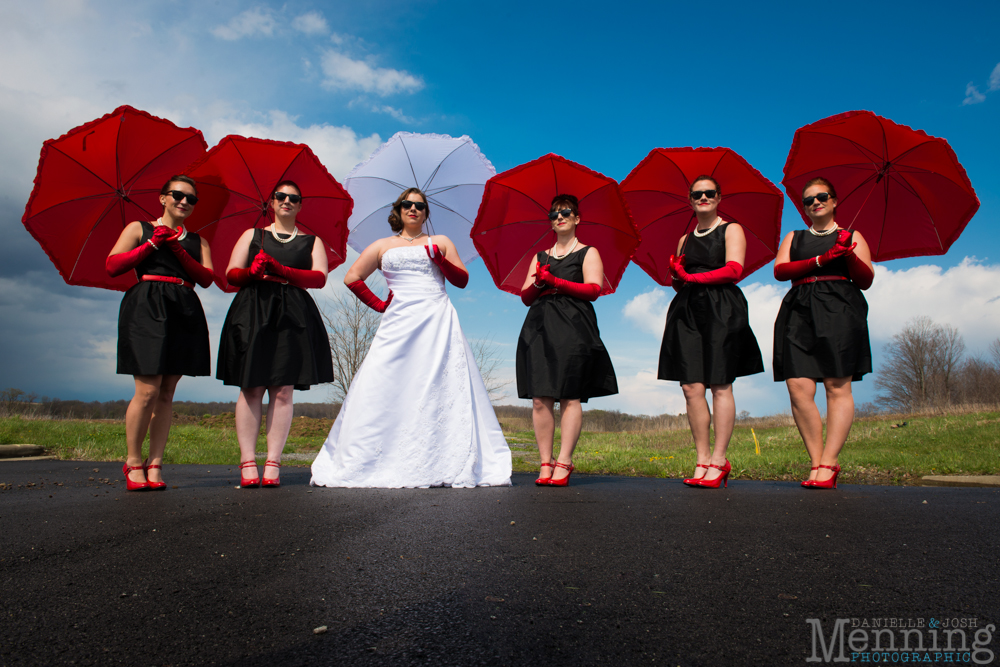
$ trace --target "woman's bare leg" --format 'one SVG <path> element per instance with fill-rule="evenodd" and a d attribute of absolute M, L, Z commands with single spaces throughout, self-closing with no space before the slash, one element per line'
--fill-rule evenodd
<path fill-rule="evenodd" d="M 815 402 L 816 382 L 809 378 L 788 378 L 786 383 L 789 393 L 793 418 L 799 431 L 811 460 L 811 467 L 814 468 L 820 465 L 823 452 L 823 429 L 821 416 Z M 809 480 L 815 480 L 817 476 L 817 470 L 811 470 Z"/>
<path fill-rule="evenodd" d="M 533 404 L 532 421 L 541 463 L 552 463 L 552 458 L 555 423 L 554 416 L 554 399 L 550 397 L 534 397 L 532 400 Z M 541 468 L 539 479 L 544 479 L 550 477 L 553 469 L 547 465 Z"/>
<path fill-rule="evenodd" d="M 235 410 L 235 423 L 240 452 L 241 462 L 256 461 L 256 448 L 262 417 L 262 400 L 266 388 L 262 387 L 241 387 Z M 251 470 L 257 471 L 249 467 L 243 470 L 242 475 L 249 480 L 258 476 L 250 474 Z"/>
<path fill-rule="evenodd" d="M 149 449 L 148 465 L 162 465 L 163 457 L 168 438 L 172 420 L 172 404 L 176 386 L 182 375 L 163 375 L 157 397 L 153 404 L 153 408 L 149 428 L 149 436 L 150 440 Z M 152 482 L 162 482 L 161 469 L 153 469 L 148 472 L 148 480 Z"/>
<path fill-rule="evenodd" d="M 731 383 L 722 385 L 711 385 L 712 400 L 712 412 L 715 434 L 715 444 L 711 459 L 711 464 L 721 467 L 725 465 L 727 452 L 735 424 L 735 404 Z M 718 478 L 723 474 L 721 470 L 713 468 L 704 474 L 706 479 L 711 480 Z"/>
<path fill-rule="evenodd" d="M 275 462 L 280 463 L 283 450 L 289 433 L 294 411 L 293 402 L 293 385 L 268 387 L 269 399 L 266 427 L 267 447 L 267 459 Z M 263 475 L 265 479 L 275 479 L 281 475 L 278 467 L 266 466 Z"/>
<path fill-rule="evenodd" d="M 823 378 L 827 400 L 827 429 L 825 447 L 823 448 L 820 464 L 830 466 L 837 466 L 839 454 L 843 447 L 849 434 L 854 418 L 854 403 L 851 383 L 852 377 L 842 378 Z M 828 469 L 821 469 L 817 472 L 816 481 L 826 481 L 834 475 L 833 471 Z"/>
<path fill-rule="evenodd" d="M 128 476 L 131 481 L 140 483 L 147 481 L 141 467 L 143 461 L 142 450 L 143 442 L 149 429 L 150 424 L 163 376 L 138 376 L 134 377 L 135 387 L 135 393 L 129 404 L 126 413 L 126 433 L 127 453 L 126 464 L 131 467 L 139 467 L 139 470 L 132 471 Z"/>
<path fill-rule="evenodd" d="M 706 467 L 711 461 L 710 429 L 711 415 L 705 395 L 706 387 L 703 383 L 689 383 L 680 385 L 684 394 L 689 425 L 695 444 L 697 456 L 697 463 Z M 706 469 L 702 467 L 696 467 L 693 479 L 698 479 L 706 476 Z"/>
<path fill-rule="evenodd" d="M 572 456 L 578 441 L 582 427 L 582 407 L 580 399 L 560 399 L 560 407 L 561 417 L 560 421 L 561 441 L 558 462 L 568 465 L 572 465 Z M 570 471 L 559 467 L 552 475 L 553 480 L 563 479 L 569 475 Z"/>

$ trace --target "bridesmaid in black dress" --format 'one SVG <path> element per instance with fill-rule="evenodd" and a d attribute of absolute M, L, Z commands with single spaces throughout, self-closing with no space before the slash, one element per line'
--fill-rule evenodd
<path fill-rule="evenodd" d="M 748 305 L 741 291 L 735 284 L 742 276 L 747 242 L 740 224 L 724 222 L 716 213 L 723 195 L 715 178 L 705 175 L 695 179 L 690 186 L 689 201 L 699 222 L 692 233 L 681 237 L 678 244 L 678 257 L 671 256 L 672 285 L 678 293 L 669 306 L 659 362 L 658 379 L 680 381 L 686 402 L 688 418 L 697 453 L 697 463 L 694 477 L 683 480 L 686 485 L 713 488 L 727 484 L 731 466 L 726 454 L 734 427 L 736 413 L 732 385 L 735 378 L 763 372 L 761 353 L 749 323 Z M 710 446 L 710 423 L 714 420 L 715 449 Z M 709 387 L 712 393 L 711 412 L 704 394 Z"/>
<path fill-rule="evenodd" d="M 813 178 L 803 190 L 803 208 L 812 222 L 811 228 L 788 233 L 780 245 L 775 262 L 775 277 L 779 280 L 792 280 L 792 287 L 783 299 L 775 324 L 773 363 L 775 381 L 785 381 L 789 392 L 793 416 L 811 459 L 811 474 L 801 485 L 807 488 L 835 488 L 839 471 L 838 456 L 848 436 L 854 418 L 854 403 L 850 384 L 873 370 L 867 324 L 867 303 L 861 292 L 872 284 L 874 274 L 869 248 L 860 233 L 839 228 L 834 218 L 837 201 L 834 186 L 824 178 Z M 822 420 L 815 402 L 816 383 L 820 380 L 825 385 L 827 406 L 827 431 L 824 445 Z"/>
<path fill-rule="evenodd" d="M 128 491 L 162 490 L 167 487 L 161 476 L 162 462 L 172 420 L 172 399 L 181 375 L 206 376 L 210 374 L 210 355 L 207 325 L 203 309 L 194 290 L 194 283 L 207 288 L 212 282 L 212 265 L 208 243 L 197 234 L 185 231 L 182 224 L 198 200 L 194 181 L 185 176 L 173 176 L 161 189 L 160 204 L 164 206 L 163 216 L 154 222 L 136 221 L 126 226 L 107 259 L 106 269 L 113 277 L 134 269 L 140 281 L 125 293 L 120 307 L 118 340 L 117 373 L 134 375 L 135 393 L 126 412 L 127 457 L 123 469 Z M 150 441 L 148 460 L 142 458 L 142 445 L 148 431 Z"/>
<path fill-rule="evenodd" d="M 316 236 L 299 234 L 294 220 L 303 206 L 301 191 L 294 182 L 284 181 L 277 186 L 271 200 L 275 220 L 268 228 L 247 230 L 236 243 L 227 270 L 227 281 L 240 288 L 229 309 L 222 332 L 217 369 L 218 380 L 241 388 L 236 407 L 236 430 L 241 452 L 241 488 L 280 486 L 279 473 L 281 455 L 287 439 L 293 415 L 293 389 L 307 390 L 312 385 L 330 382 L 334 379 L 330 346 L 322 317 L 306 288 L 320 289 L 326 284 L 328 264 L 322 241 Z M 256 445 L 262 417 L 262 402 L 265 391 L 269 394 L 266 425 L 267 455 L 263 476 L 258 473 L 256 462 Z"/>
<path fill-rule="evenodd" d="M 574 233 L 580 221 L 578 199 L 571 195 L 557 195 L 552 201 L 549 215 L 557 241 L 550 252 L 538 252 L 536 264 L 530 268 L 521 293 L 522 300 L 529 309 L 518 340 L 516 359 L 518 397 L 533 399 L 533 424 L 540 455 L 542 469 L 536 485 L 567 486 L 573 469 L 572 457 L 582 426 L 582 403 L 591 398 L 618 393 L 616 377 L 610 358 L 600 338 L 595 311 L 591 303 L 598 297 L 604 277 L 602 261 L 597 248 L 580 244 Z M 558 459 L 553 465 L 554 402 L 560 400 L 561 445 Z"/>

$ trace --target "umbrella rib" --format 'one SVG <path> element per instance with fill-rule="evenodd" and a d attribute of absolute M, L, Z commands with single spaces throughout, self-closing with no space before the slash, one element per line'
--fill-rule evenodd
<path fill-rule="evenodd" d="M 50 148 L 58 152 L 95 178 L 109 187 L 114 191 L 116 188 L 91 169 L 73 157 L 67 154 L 67 153 L 57 146 L 50 144 Z"/>
<path fill-rule="evenodd" d="M 264 199 L 256 179 L 253 175 L 253 172 L 238 145 L 232 143 L 233 148 L 246 168 L 247 172 L 251 176 L 251 180 L 257 193 L 259 203 L 264 201 Z"/>
<path fill-rule="evenodd" d="M 513 263 L 512 267 L 506 276 L 501 280 L 501 284 L 506 283 L 508 279 L 513 273 L 513 272 L 524 258 L 528 256 L 528 252 L 547 235 L 551 233 L 550 231 L 546 231 L 537 238 L 520 257 L 517 262 Z"/>
<path fill-rule="evenodd" d="M 931 226 L 935 233 L 940 249 L 945 250 L 944 246 L 939 233 L 935 219 L 931 212 L 923 200 L 923 198 L 918 196 L 916 192 L 913 188 L 902 176 L 899 172 L 895 172 L 897 177 L 893 177 L 893 181 L 915 196 L 917 200 L 926 212 L 928 218 L 931 222 Z M 886 212 L 888 209 L 888 200 L 886 203 Z M 886 197 L 888 197 L 888 189 L 886 189 Z M 885 222 L 883 219 L 883 230 L 885 227 Z"/>
<path fill-rule="evenodd" d="M 464 142 L 462 142 L 440 160 L 434 170 L 421 190 L 426 190 L 435 177 L 446 160 L 449 158 L 463 146 L 464 146 Z"/>
<path fill-rule="evenodd" d="M 130 183 L 135 183 L 145 172 L 152 164 L 165 155 L 183 144 L 196 138 L 196 135 L 190 135 L 182 141 L 171 145 L 157 155 L 153 157 L 139 170 L 134 174 L 130 180 Z M 122 186 L 124 192 L 124 182 Z M 131 194 L 131 189 L 130 191 L 126 194 Z"/>
<path fill-rule="evenodd" d="M 408 149 L 404 140 L 401 136 L 400 141 L 407 159 L 407 163 L 410 169 L 414 184 L 418 184 L 418 182 L 413 165 L 411 158 L 410 158 Z"/>
<path fill-rule="evenodd" d="M 95 222 L 88 231 L 85 240 L 80 244 L 80 248 L 72 267 L 69 273 L 69 277 L 72 278 L 81 259 L 84 253 L 87 243 L 102 220 L 116 203 L 122 208 L 122 218 L 124 221 L 124 201 L 119 197 L 110 199 L 104 210 L 100 215 L 96 217 Z"/>

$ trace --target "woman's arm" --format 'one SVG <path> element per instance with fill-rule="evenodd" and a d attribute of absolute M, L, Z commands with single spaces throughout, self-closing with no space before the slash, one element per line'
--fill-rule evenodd
<path fill-rule="evenodd" d="M 350 268 L 345 276 L 344 283 L 362 303 L 380 313 L 384 312 L 392 300 L 394 294 L 390 291 L 387 299 L 383 301 L 370 291 L 364 281 L 379 267 L 381 256 L 384 252 L 385 239 L 381 239 L 369 245 Z"/>
<path fill-rule="evenodd" d="M 106 271 L 112 277 L 116 277 L 133 269 L 156 250 L 158 245 L 155 240 L 157 238 L 156 231 L 164 228 L 158 226 L 154 232 L 154 238 L 147 242 L 142 244 L 142 226 L 140 222 L 136 221 L 128 224 L 122 232 L 119 238 L 106 259 Z M 162 242 L 173 231 L 166 227 L 167 232 L 160 232 L 158 236 Z"/>
<path fill-rule="evenodd" d="M 327 258 L 321 239 L 316 235 L 311 254 L 311 269 L 300 269 L 283 265 L 272 257 L 266 255 L 266 261 L 269 269 L 275 274 L 280 276 L 293 285 L 305 289 L 319 289 L 325 286 L 327 277 Z"/>
<path fill-rule="evenodd" d="M 231 254 L 227 268 L 226 277 L 229 284 L 239 287 L 247 285 L 256 277 L 248 266 L 249 248 L 255 229 L 251 228 L 245 231 L 237 241 Z M 263 266 L 257 273 L 262 274 Z"/>
<path fill-rule="evenodd" d="M 464 288 L 468 283 L 469 274 L 452 241 L 444 235 L 437 235 L 428 238 L 428 243 L 424 247 L 432 261 L 439 267 L 446 278 L 453 284 L 460 288 Z"/>
<path fill-rule="evenodd" d="M 675 261 L 672 266 L 674 271 L 683 281 L 698 284 L 719 284 L 734 283 L 738 281 L 742 275 L 746 246 L 745 235 L 740 225 L 734 223 L 727 226 L 725 239 L 726 249 L 726 264 L 722 267 L 704 272 L 692 274 L 687 273 L 682 261 Z"/>
<path fill-rule="evenodd" d="M 603 263 L 596 247 L 590 247 L 584 258 L 583 267 L 584 282 L 579 283 L 552 276 L 546 264 L 539 269 L 539 280 L 552 285 L 557 291 L 583 300 L 594 301 L 600 293 L 604 278 Z"/>
<path fill-rule="evenodd" d="M 855 231 L 851 240 L 855 243 L 854 251 L 846 256 L 848 264 L 849 273 L 853 282 L 857 284 L 860 289 L 865 290 L 871 286 L 874 278 L 874 268 L 871 259 L 870 249 L 866 241 L 859 232 Z"/>

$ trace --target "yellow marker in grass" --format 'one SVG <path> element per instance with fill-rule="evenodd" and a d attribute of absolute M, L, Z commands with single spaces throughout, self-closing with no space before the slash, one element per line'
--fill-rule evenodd
<path fill-rule="evenodd" d="M 751 433 L 752 433 L 755 444 L 755 451 L 757 455 L 760 455 L 760 448 L 758 440 L 752 427 L 751 429 Z"/>

